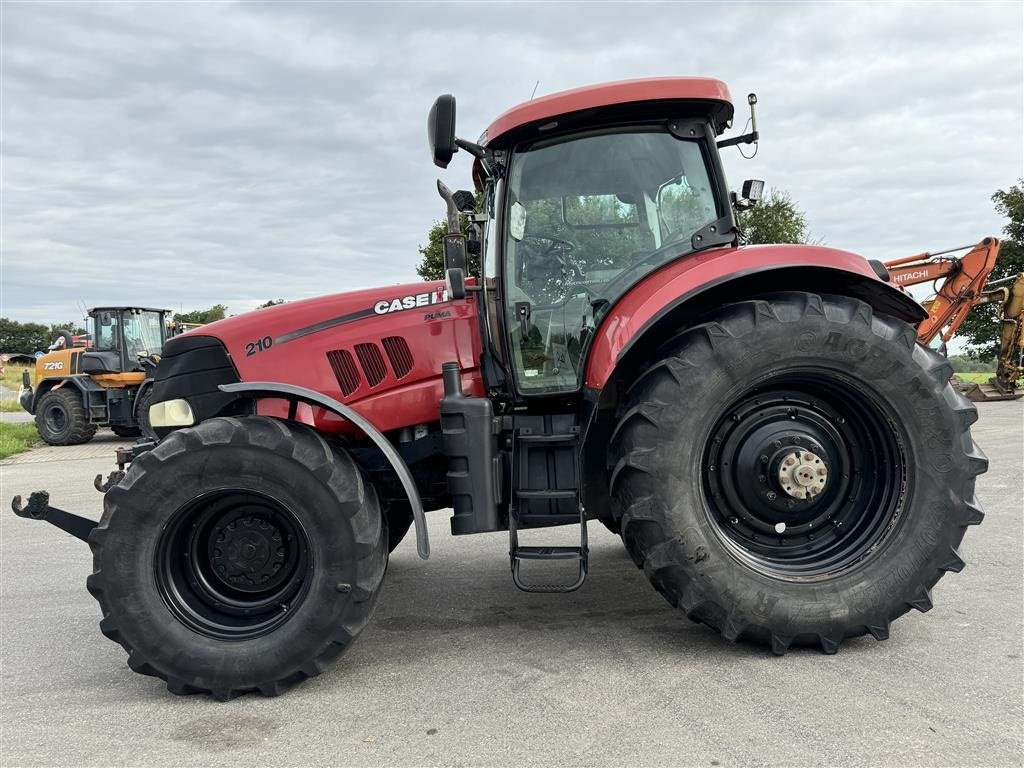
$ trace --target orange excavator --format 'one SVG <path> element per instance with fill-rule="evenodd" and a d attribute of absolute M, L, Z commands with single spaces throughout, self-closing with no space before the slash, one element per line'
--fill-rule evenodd
<path fill-rule="evenodd" d="M 929 315 L 918 327 L 918 341 L 929 346 L 938 339 L 943 345 L 952 338 L 972 307 L 981 304 L 995 304 L 1001 307 L 999 345 L 996 374 L 984 384 L 968 384 L 964 393 L 974 401 L 1019 399 L 1024 393 L 1015 386 L 1024 374 L 1024 273 L 990 282 L 988 278 L 996 265 L 1000 244 L 998 239 L 989 237 L 976 244 L 934 253 L 924 253 L 885 262 L 892 283 L 901 288 L 929 282 L 934 284 L 933 295 L 922 303 Z"/>

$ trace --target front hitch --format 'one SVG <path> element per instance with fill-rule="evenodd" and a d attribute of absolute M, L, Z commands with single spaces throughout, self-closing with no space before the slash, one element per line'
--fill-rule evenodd
<path fill-rule="evenodd" d="M 45 491 L 37 491 L 30 494 L 28 504 L 23 506 L 20 494 L 12 499 L 12 509 L 18 517 L 45 521 L 83 541 L 88 541 L 89 534 L 98 524 L 97 522 L 56 508 L 49 505 L 49 493 Z"/>

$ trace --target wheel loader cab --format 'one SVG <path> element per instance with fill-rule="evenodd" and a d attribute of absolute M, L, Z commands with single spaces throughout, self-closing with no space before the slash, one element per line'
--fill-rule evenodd
<path fill-rule="evenodd" d="M 141 308 L 110 307 L 90 310 L 89 318 L 92 348 L 82 354 L 81 371 L 91 375 L 127 374 L 143 371 L 143 360 L 152 355 L 159 355 L 166 337 L 166 311 Z"/>

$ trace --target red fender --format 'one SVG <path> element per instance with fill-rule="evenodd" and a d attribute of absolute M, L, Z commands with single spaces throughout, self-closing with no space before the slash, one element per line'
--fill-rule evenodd
<path fill-rule="evenodd" d="M 586 366 L 585 385 L 600 391 L 612 374 L 621 356 L 635 340 L 667 310 L 680 304 L 708 287 L 761 272 L 786 268 L 824 268 L 847 273 L 858 282 L 873 281 L 882 291 L 900 293 L 881 279 L 867 260 L 855 254 L 827 247 L 798 245 L 764 245 L 710 250 L 675 261 L 646 277 L 617 302 L 598 328 Z"/>

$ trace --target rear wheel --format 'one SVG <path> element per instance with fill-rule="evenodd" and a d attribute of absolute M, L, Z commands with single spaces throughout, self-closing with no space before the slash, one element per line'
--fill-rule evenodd
<path fill-rule="evenodd" d="M 690 617 L 716 628 L 729 640 L 744 638 L 769 644 L 779 654 L 793 644 L 816 644 L 833 653 L 844 638 L 869 633 L 881 640 L 888 636 L 890 622 L 912 608 L 925 611 L 931 607 L 931 588 L 946 571 L 958 571 L 965 565 L 957 548 L 967 527 L 983 519 L 974 496 L 975 478 L 988 463 L 969 435 L 976 409 L 948 384 L 952 371 L 946 360 L 917 344 L 913 328 L 852 299 L 792 293 L 724 307 L 710 321 L 678 335 L 629 389 L 612 442 L 612 506 L 631 554 L 660 592 Z"/>
<path fill-rule="evenodd" d="M 273 696 L 296 682 L 319 673 L 327 663 L 345 650 L 370 619 L 387 564 L 386 533 L 375 491 L 346 453 L 327 444 L 319 434 L 308 427 L 263 417 L 210 419 L 194 428 L 176 431 L 133 462 L 124 480 L 105 494 L 103 519 L 90 537 L 95 569 L 87 584 L 103 609 L 102 631 L 129 651 L 129 666 L 138 672 L 163 678 L 174 693 L 208 692 L 223 700 L 251 690 Z"/>
<path fill-rule="evenodd" d="M 81 393 L 72 385 L 56 389 L 52 389 L 43 395 L 36 407 L 35 423 L 41 438 L 50 445 L 71 445 L 89 442 L 97 430 L 97 425 L 89 423 Z"/>

